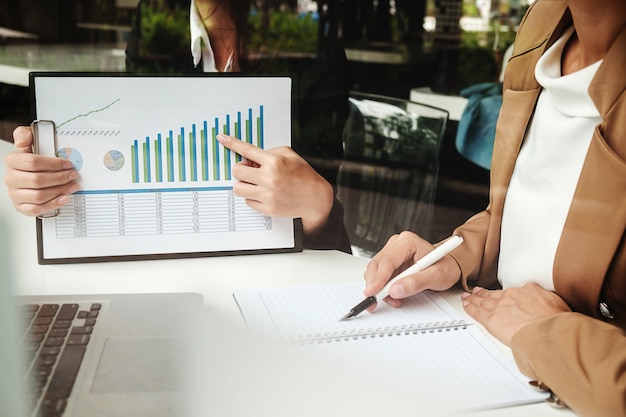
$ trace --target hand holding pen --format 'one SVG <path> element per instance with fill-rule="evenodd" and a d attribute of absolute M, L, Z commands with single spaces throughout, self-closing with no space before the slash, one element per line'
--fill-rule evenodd
<path fill-rule="evenodd" d="M 341 320 L 352 318 L 382 300 L 390 294 L 391 287 L 400 280 L 409 276 L 425 270 L 443 258 L 463 242 L 463 238 L 458 235 L 453 236 L 431 251 L 427 253 L 411 266 L 394 277 L 389 279 L 393 271 L 407 261 L 401 255 L 412 252 L 410 248 L 423 247 L 425 241 L 414 234 L 405 232 L 391 240 L 370 263 L 366 271 L 366 280 L 368 284 L 373 281 L 380 280 L 386 277 L 386 283 L 383 288 L 374 295 L 367 297 L 360 303 L 351 309 Z M 412 286 L 417 290 L 402 296 L 412 295 L 425 289 L 444 290 L 450 288 L 458 279 L 461 273 L 455 262 L 456 269 L 449 271 L 445 271 L 439 278 L 441 282 L 437 282 L 437 277 L 422 282 L 422 286 Z"/>

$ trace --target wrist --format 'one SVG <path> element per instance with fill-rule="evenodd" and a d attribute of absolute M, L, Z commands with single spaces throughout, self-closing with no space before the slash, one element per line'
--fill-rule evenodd
<path fill-rule="evenodd" d="M 320 185 L 319 189 L 314 193 L 314 197 L 315 204 L 310 206 L 310 209 L 307 214 L 302 217 L 303 230 L 305 234 L 312 234 L 321 229 L 326 225 L 334 203 L 334 189 L 325 179 Z"/>

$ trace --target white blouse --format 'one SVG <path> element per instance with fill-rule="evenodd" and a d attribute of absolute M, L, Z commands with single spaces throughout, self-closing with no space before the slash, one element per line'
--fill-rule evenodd
<path fill-rule="evenodd" d="M 198 11 L 194 1 L 192 1 L 190 8 L 190 17 L 191 51 L 194 62 L 194 66 L 197 66 L 202 58 L 203 66 L 203 72 L 220 72 L 216 67 L 215 58 L 207 32 Z M 232 51 L 222 72 L 233 72 L 233 61 L 234 53 Z"/>
<path fill-rule="evenodd" d="M 530 282 L 535 283 L 549 290 L 554 290 L 553 277 L 553 267 L 556 251 L 595 126 L 602 120 L 587 91 L 601 61 L 568 75 L 561 76 L 561 60 L 564 47 L 574 31 L 571 27 L 539 60 L 535 69 L 535 77 L 543 88 L 530 126 L 520 151 L 506 195 L 502 223 L 498 277 L 503 288 L 518 287 Z"/>

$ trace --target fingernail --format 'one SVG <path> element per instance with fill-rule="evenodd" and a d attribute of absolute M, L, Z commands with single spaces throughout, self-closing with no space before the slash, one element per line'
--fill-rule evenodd
<path fill-rule="evenodd" d="M 73 180 L 77 179 L 79 175 L 77 171 L 72 171 L 69 175 L 69 179 L 72 180 Z"/>
<path fill-rule="evenodd" d="M 461 298 L 463 299 L 467 298 L 470 294 L 468 292 L 464 292 L 461 294 Z"/>
<path fill-rule="evenodd" d="M 68 160 L 69 161 L 64 162 L 63 167 L 63 169 L 71 169 L 73 168 L 73 164 L 72 162 Z"/>
<path fill-rule="evenodd" d="M 472 288 L 472 293 L 475 293 L 481 290 L 482 289 L 484 288 L 477 286 Z"/>
<path fill-rule="evenodd" d="M 65 196 L 61 196 L 57 201 L 58 204 L 60 205 L 64 205 L 69 201 L 69 197 L 64 195 Z"/>
<path fill-rule="evenodd" d="M 405 294 L 405 290 L 403 286 L 401 285 L 396 285 L 391 288 L 390 291 L 389 295 L 393 298 L 398 299 L 404 298 Z"/>
<path fill-rule="evenodd" d="M 462 302 L 463 307 L 466 307 L 469 303 L 469 301 L 465 299 L 463 299 Z"/>
<path fill-rule="evenodd" d="M 226 136 L 222 134 L 218 134 L 216 137 L 216 138 L 220 143 L 224 143 L 226 140 Z"/>

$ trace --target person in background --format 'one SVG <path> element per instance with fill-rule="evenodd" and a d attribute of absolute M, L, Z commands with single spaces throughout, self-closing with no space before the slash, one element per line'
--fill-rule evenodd
<path fill-rule="evenodd" d="M 211 72 L 236 72 L 259 75 L 287 75 L 292 77 L 292 146 L 263 150 L 229 136 L 220 135 L 219 139 L 222 144 L 243 156 L 244 160 L 233 167 L 233 176 L 238 180 L 234 186 L 235 194 L 246 199 L 247 205 L 269 216 L 302 218 L 304 247 L 315 249 L 337 249 L 350 253 L 350 245 L 343 222 L 343 206 L 334 196 L 339 162 L 343 158 L 342 132 L 348 113 L 348 79 L 345 52 L 339 40 L 330 33 L 318 38 L 317 24 L 312 16 L 301 17 L 302 33 L 282 33 L 280 29 L 272 28 L 267 11 L 256 10 L 250 0 L 141 0 L 138 5 L 126 51 L 127 72 L 155 74 L 191 74 Z M 35 216 L 67 203 L 69 195 L 78 190 L 78 173 L 72 170 L 69 161 L 31 154 L 32 134 L 28 127 L 18 127 L 13 134 L 17 150 L 6 157 L 7 172 L 5 180 L 16 209 L 23 214 Z M 295 39 L 303 41 L 295 47 L 290 45 Z"/>
<path fill-rule="evenodd" d="M 503 102 L 497 126 L 492 162 L 489 206 L 453 231 L 464 238 L 464 244 L 430 268 L 394 283 L 386 302 L 399 308 L 403 299 L 427 289 L 444 291 L 459 283 L 467 290 L 461 297 L 466 312 L 504 344 L 510 347 L 520 371 L 549 389 L 556 398 L 581 416 L 626 416 L 626 77 L 626 0 L 607 0 L 600 4 L 592 0 L 536 0 L 530 7 L 520 25 L 504 79 Z M 370 261 L 365 272 L 365 296 L 375 295 L 389 279 L 431 250 L 434 246 L 409 231 L 391 237 L 385 247 Z"/>

